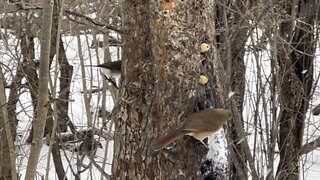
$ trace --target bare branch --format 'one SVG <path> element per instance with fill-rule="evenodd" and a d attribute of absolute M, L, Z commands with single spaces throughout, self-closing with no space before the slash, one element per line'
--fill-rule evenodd
<path fill-rule="evenodd" d="M 108 180 L 111 179 L 111 176 L 104 171 L 95 161 L 94 158 L 89 155 L 86 157 L 88 157 L 92 164 L 96 167 L 98 171 L 100 171 L 103 176 Z"/>
<path fill-rule="evenodd" d="M 122 30 L 118 28 L 108 24 L 104 24 L 93 19 L 85 15 L 81 14 L 80 13 L 68 10 L 64 10 L 65 14 L 69 17 L 69 19 L 75 22 L 85 25 L 92 26 L 92 25 L 97 26 L 97 29 L 103 33 L 105 33 L 103 29 L 104 28 L 106 28 L 114 31 L 121 34 L 124 32 Z M 11 13 L 16 12 L 20 10 L 42 10 L 42 3 L 40 3 L 29 5 L 22 3 L 12 3 L 0 2 L 0 12 Z M 70 18 L 70 16 L 78 17 L 86 21 L 86 22 L 77 21 L 77 20 Z"/>
<path fill-rule="evenodd" d="M 0 12 L 5 13 L 11 13 L 15 12 L 19 10 L 38 10 L 42 9 L 42 5 L 40 3 L 34 4 L 28 4 L 20 2 L 13 3 L 5 2 L 0 2 Z"/>
<path fill-rule="evenodd" d="M 91 18 L 82 14 L 78 13 L 73 11 L 65 10 L 65 13 L 69 15 L 81 18 L 93 25 L 98 26 L 112 30 L 118 33 L 122 34 L 123 32 L 122 30 L 116 27 L 106 24 L 105 24 L 98 22 Z M 73 19 L 72 19 L 69 17 L 70 20 L 75 21 L 82 24 L 89 25 L 86 23 L 77 21 Z"/>
<path fill-rule="evenodd" d="M 314 140 L 302 146 L 301 150 L 300 155 L 303 155 L 308 153 L 318 148 L 320 148 L 320 137 L 319 137 Z"/>

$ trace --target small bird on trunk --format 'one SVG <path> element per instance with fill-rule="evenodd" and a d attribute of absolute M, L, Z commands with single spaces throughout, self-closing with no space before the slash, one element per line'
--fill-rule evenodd
<path fill-rule="evenodd" d="M 188 135 L 193 137 L 201 142 L 206 146 L 203 141 L 203 140 L 211 135 L 216 132 L 223 127 L 224 123 L 232 119 L 233 116 L 231 111 L 226 109 L 209 109 L 211 108 L 194 113 L 190 114 L 183 123 L 183 125 L 179 128 L 165 136 L 161 137 L 153 143 L 152 147 L 156 151 L 160 150 L 160 149 L 164 148 L 176 140 L 184 135 Z"/>
<path fill-rule="evenodd" d="M 104 75 L 110 78 L 112 77 L 121 76 L 121 70 L 122 62 L 121 60 L 117 60 L 119 61 L 107 62 L 101 64 L 95 65 L 85 65 L 87 66 L 94 67 L 98 67 Z"/>

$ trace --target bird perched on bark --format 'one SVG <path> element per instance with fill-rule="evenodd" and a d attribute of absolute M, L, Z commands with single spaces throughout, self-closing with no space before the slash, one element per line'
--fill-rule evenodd
<path fill-rule="evenodd" d="M 104 75 L 110 78 L 112 77 L 121 76 L 121 70 L 122 62 L 121 60 L 117 60 L 119 61 L 107 62 L 97 65 L 87 65 L 85 66 L 98 67 Z"/>
<path fill-rule="evenodd" d="M 201 142 L 206 146 L 203 142 L 204 139 L 208 137 L 222 128 L 224 123 L 232 119 L 233 116 L 231 111 L 226 109 L 207 109 L 190 114 L 183 123 L 183 125 L 179 128 L 165 136 L 161 137 L 153 143 L 153 149 L 156 151 L 164 148 L 176 140 L 184 135 L 188 135 L 193 137 Z"/>
<path fill-rule="evenodd" d="M 112 84 L 112 85 L 118 89 L 118 87 L 116 81 L 113 79 L 111 78 L 120 77 L 121 75 L 121 70 L 122 62 L 121 60 L 117 60 L 119 61 L 107 62 L 97 65 L 85 65 L 87 66 L 94 67 L 98 67 L 100 70 L 104 75 L 106 80 Z"/>

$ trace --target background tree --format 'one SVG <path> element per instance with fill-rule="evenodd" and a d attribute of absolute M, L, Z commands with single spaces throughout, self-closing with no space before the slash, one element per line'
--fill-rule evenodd
<path fill-rule="evenodd" d="M 278 166 L 277 175 L 278 179 L 300 179 L 300 166 L 299 164 L 304 132 L 306 113 L 309 107 L 309 104 L 313 81 L 314 57 L 316 46 L 316 42 L 314 38 L 314 29 L 316 13 L 316 6 L 315 1 L 293 1 L 288 3 L 279 3 L 280 7 L 283 8 L 284 14 L 280 17 L 284 21 L 280 23 L 279 32 L 276 45 L 277 50 L 277 57 L 276 57 L 279 67 L 277 82 L 279 86 L 280 111 L 279 120 L 279 137 L 278 144 L 280 152 L 280 162 Z"/>
<path fill-rule="evenodd" d="M 237 107 L 236 108 L 239 112 L 243 112 L 245 88 L 245 63 L 244 59 L 246 50 L 245 45 L 248 40 L 249 24 L 249 19 L 247 13 L 251 8 L 253 6 L 250 1 L 217 1 L 215 10 L 216 14 L 215 22 L 215 26 L 217 33 L 216 37 L 218 54 L 222 61 L 225 69 L 228 80 L 230 87 L 234 94 L 234 100 Z M 230 123 L 230 125 L 228 133 L 230 146 L 228 147 L 229 151 L 229 179 L 248 179 L 248 173 L 246 169 L 247 165 L 246 159 L 245 150 L 241 143 L 237 143 L 242 138 L 236 130 L 234 123 Z M 242 122 L 241 128 L 243 128 L 243 118 L 241 115 L 238 120 Z"/>
<path fill-rule="evenodd" d="M 13 179 L 13 180 L 17 179 L 16 165 L 15 160 L 16 162 L 16 154 L 14 146 L 14 141 L 12 135 L 10 120 L 9 120 L 7 107 L 6 102 L 5 90 L 4 85 L 4 77 L 2 71 L 2 69 L 0 69 L 0 102 L 1 106 L 0 111 L 0 123 L 1 127 L 0 134 L 1 141 L 0 142 L 0 159 L 2 163 L 1 162 L 0 171 L 0 179 Z"/>
<path fill-rule="evenodd" d="M 48 93 L 49 71 L 50 52 L 51 30 L 52 24 L 53 4 L 53 0 L 48 0 L 43 3 L 42 29 L 41 40 L 41 49 L 39 71 L 39 85 L 37 91 L 38 99 L 35 119 L 33 121 L 34 132 L 31 145 L 31 149 L 26 173 L 26 179 L 30 180 L 34 179 L 36 172 L 39 157 L 42 146 L 42 139 L 46 122 L 47 115 L 49 103 Z"/>

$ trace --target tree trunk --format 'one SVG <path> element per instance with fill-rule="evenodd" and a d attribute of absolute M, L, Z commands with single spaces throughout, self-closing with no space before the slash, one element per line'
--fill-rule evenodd
<path fill-rule="evenodd" d="M 10 85 L 10 92 L 8 98 L 8 103 L 7 101 L 8 107 L 8 115 L 11 125 L 13 140 L 15 140 L 17 131 L 17 126 L 18 122 L 16 110 L 17 108 L 17 104 L 19 100 L 20 97 L 19 90 L 21 87 L 21 82 L 24 76 L 22 64 L 19 60 L 17 67 L 18 65 L 17 70 L 15 76 L 14 76 L 11 84 Z"/>
<path fill-rule="evenodd" d="M 44 131 L 48 109 L 49 104 L 48 97 L 48 92 L 49 70 L 50 47 L 51 37 L 52 18 L 53 6 L 53 0 L 47 0 L 43 2 L 42 26 L 41 45 L 40 59 L 39 76 L 38 96 L 37 109 L 37 114 L 33 121 L 34 133 L 32 141 L 31 148 L 26 171 L 26 180 L 33 180 L 35 176 L 39 157 L 42 146 L 42 139 Z"/>
<path fill-rule="evenodd" d="M 221 58 L 229 80 L 226 85 L 230 85 L 232 91 L 235 93 L 233 97 L 239 112 L 243 112 L 243 107 L 245 84 L 245 66 L 244 61 L 245 51 L 245 47 L 248 37 L 248 29 L 249 25 L 246 16 L 239 16 L 239 14 L 245 14 L 252 5 L 248 3 L 246 4 L 242 1 L 229 1 L 221 0 L 219 4 L 217 4 L 216 11 L 216 15 L 217 43 L 219 54 Z M 247 165 L 245 153 L 242 145 L 238 143 L 241 139 L 240 135 L 236 131 L 234 123 L 230 123 L 228 130 L 229 142 L 233 144 L 229 146 L 229 179 L 240 179 L 244 180 L 248 179 Z M 241 115 L 241 122 L 243 122 L 243 118 Z"/>
<path fill-rule="evenodd" d="M 55 123 L 51 123 L 47 126 L 48 132 L 51 136 L 53 131 L 60 133 L 61 132 L 66 132 L 68 123 L 73 123 L 69 121 L 68 111 L 69 109 L 69 99 L 71 83 L 73 68 L 68 62 L 66 54 L 61 36 L 58 32 L 60 28 L 59 25 L 59 9 L 61 12 L 62 8 L 58 9 L 61 4 L 56 0 L 55 1 L 53 12 L 52 31 L 51 30 L 52 36 L 51 42 L 50 57 L 50 61 L 51 63 L 55 54 L 57 58 L 56 59 L 59 64 L 60 73 L 59 82 L 59 95 L 58 100 L 56 104 L 57 115 L 56 113 L 57 128 L 53 127 Z M 60 145 L 58 140 L 52 145 L 52 154 L 53 160 L 55 167 L 56 172 L 60 180 L 67 179 L 60 153 Z M 52 115 L 50 115 L 54 113 L 50 107 L 49 112 L 49 116 L 48 119 L 53 122 Z M 57 42 L 59 41 L 59 48 L 57 53 Z"/>
<path fill-rule="evenodd" d="M 296 5 L 294 1 L 283 5 L 287 14 L 291 15 L 291 19 L 280 24 L 280 37 L 277 44 L 278 52 L 277 58 L 279 67 L 278 81 L 280 93 L 280 114 L 279 119 L 280 126 L 279 133 L 279 140 L 278 144 L 280 152 L 280 161 L 278 166 L 277 175 L 278 179 L 291 179 L 289 180 L 299 179 L 300 172 L 299 169 L 300 152 L 303 138 L 303 133 L 305 122 L 305 115 L 308 108 L 313 79 L 313 63 L 316 43 L 315 43 L 313 25 L 314 27 L 314 17 L 315 13 L 314 8 L 315 7 L 312 1 L 305 1 L 299 0 Z"/>
<path fill-rule="evenodd" d="M 8 115 L 8 111 L 6 101 L 5 89 L 3 85 L 4 85 L 4 77 L 2 73 L 2 69 L 0 69 L 0 123 L 0 160 L 0 180 L 4 180 L 9 179 L 16 180 L 17 178 L 16 165 L 16 156 L 15 152 L 14 141 L 12 135 L 12 130 L 10 121 Z"/>
<path fill-rule="evenodd" d="M 204 64 L 212 65 L 209 61 L 215 61 L 213 47 L 206 52 L 200 53 L 200 45 L 204 43 L 213 44 L 214 27 L 212 10 L 214 6 L 214 0 L 200 1 L 186 1 L 157 3 L 157 1 L 132 1 L 126 0 L 123 8 L 128 10 L 124 18 L 125 29 L 124 36 L 125 41 L 123 63 L 123 78 L 119 95 L 120 100 L 116 106 L 113 175 L 117 179 L 201 179 L 199 168 L 207 152 L 206 148 L 199 142 L 190 137 L 184 137 L 172 144 L 173 149 L 154 152 L 151 148 L 152 142 L 162 135 L 179 127 L 185 116 L 191 113 L 196 109 L 202 109 L 197 104 L 201 99 L 207 85 L 200 85 L 198 81 L 200 74 L 200 67 Z M 218 107 L 223 104 L 221 97 L 216 97 L 213 107 Z M 211 84 L 212 87 L 219 88 L 219 84 Z M 209 79 L 210 84 L 218 79 Z M 220 94 L 224 90 L 220 89 L 215 93 Z"/>

